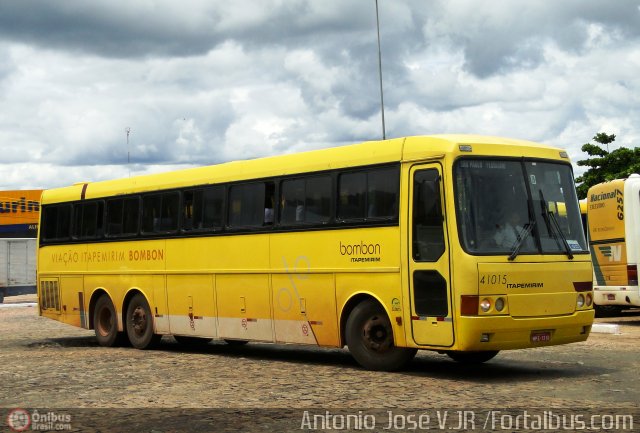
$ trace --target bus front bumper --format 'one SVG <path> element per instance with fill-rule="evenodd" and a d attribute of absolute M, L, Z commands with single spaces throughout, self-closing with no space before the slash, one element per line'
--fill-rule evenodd
<path fill-rule="evenodd" d="M 457 328 L 455 350 L 466 351 L 503 350 L 529 348 L 556 345 L 584 341 L 588 338 L 594 318 L 594 309 L 578 311 L 571 315 L 554 317 L 530 318 L 514 318 L 509 316 L 483 317 L 460 317 Z"/>

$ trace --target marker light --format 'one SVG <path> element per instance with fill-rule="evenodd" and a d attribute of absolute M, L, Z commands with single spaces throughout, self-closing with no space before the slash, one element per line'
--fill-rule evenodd
<path fill-rule="evenodd" d="M 589 308 L 592 305 L 593 301 L 592 295 L 589 292 L 586 296 L 586 304 Z"/>
<path fill-rule="evenodd" d="M 487 312 L 489 311 L 491 307 L 491 303 L 489 299 L 485 298 L 480 303 L 480 307 L 482 311 L 486 313 Z"/>
<path fill-rule="evenodd" d="M 585 298 L 583 294 L 579 294 L 577 297 L 577 306 L 578 308 L 582 308 L 585 304 Z"/>
<path fill-rule="evenodd" d="M 503 298 L 500 297 L 496 299 L 495 303 L 495 307 L 496 311 L 500 312 L 504 309 L 505 303 Z"/>

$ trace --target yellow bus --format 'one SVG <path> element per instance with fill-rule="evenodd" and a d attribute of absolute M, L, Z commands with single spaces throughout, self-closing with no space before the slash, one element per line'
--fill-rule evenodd
<path fill-rule="evenodd" d="M 640 175 L 633 174 L 627 179 L 620 179 L 595 185 L 588 192 L 588 207 L 589 235 L 594 268 L 594 300 L 596 312 L 603 316 L 617 314 L 624 308 L 640 307 L 640 293 L 637 268 L 640 257 Z"/>
<path fill-rule="evenodd" d="M 178 342 L 191 343 L 221 339 L 235 345 L 253 341 L 347 347 L 356 361 L 368 369 L 393 370 L 402 368 L 420 348 L 440 352 L 460 362 L 485 362 L 501 351 L 582 341 L 588 337 L 593 320 L 591 259 L 584 236 L 571 166 L 566 153 L 557 148 L 524 141 L 482 136 L 444 135 L 394 139 L 117 180 L 80 184 L 44 192 L 39 237 L 38 268 L 40 315 L 94 331 L 100 345 L 111 346 L 127 339 L 137 349 L 152 347 L 162 335 L 173 335 Z"/>

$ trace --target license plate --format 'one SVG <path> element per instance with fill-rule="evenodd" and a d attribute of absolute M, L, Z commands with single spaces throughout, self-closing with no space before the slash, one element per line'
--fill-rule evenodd
<path fill-rule="evenodd" d="M 531 333 L 531 342 L 535 343 L 550 342 L 551 340 L 551 332 L 549 331 L 535 331 Z"/>
<path fill-rule="evenodd" d="M 615 300 L 616 297 L 615 294 L 608 294 L 607 297 L 608 300 Z"/>

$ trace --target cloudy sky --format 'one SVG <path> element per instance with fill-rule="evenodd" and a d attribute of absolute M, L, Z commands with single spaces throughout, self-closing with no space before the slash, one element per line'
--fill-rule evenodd
<path fill-rule="evenodd" d="M 0 189 L 52 188 L 80 181 L 91 181 L 337 145 L 381 138 L 375 0 L 207 0 L 115 2 L 111 0 L 73 1 L 0 0 Z M 444 133 L 477 133 L 523 138 L 567 148 L 574 162 L 583 157 L 579 147 L 600 131 L 617 134 L 616 146 L 640 146 L 640 0 L 508 0 L 379 0 L 386 125 L 387 137 Z"/>

